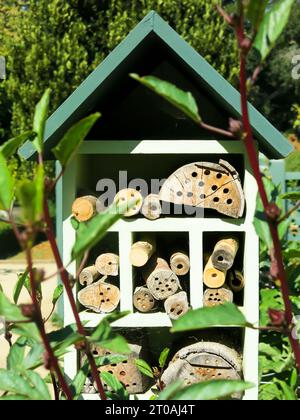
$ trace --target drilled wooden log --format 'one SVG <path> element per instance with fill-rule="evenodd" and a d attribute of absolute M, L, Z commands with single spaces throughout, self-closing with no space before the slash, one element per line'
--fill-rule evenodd
<path fill-rule="evenodd" d="M 140 192 L 134 189 L 124 189 L 120 191 L 119 191 L 115 197 L 114 201 L 116 204 L 125 205 L 125 209 L 124 214 L 125 217 L 131 217 L 137 215 L 140 211 L 142 207 L 143 202 L 143 198 Z"/>
<path fill-rule="evenodd" d="M 236 270 L 232 270 L 229 272 L 228 279 L 228 284 L 232 291 L 237 293 L 243 290 L 245 286 L 245 280 L 243 275 L 240 271 Z"/>
<path fill-rule="evenodd" d="M 159 218 L 161 216 L 162 210 L 161 204 L 158 195 L 154 194 L 149 194 L 144 200 L 142 208 L 142 213 L 147 219 L 151 220 L 155 220 Z"/>
<path fill-rule="evenodd" d="M 120 292 L 119 288 L 111 284 L 103 282 L 105 278 L 81 290 L 78 294 L 78 301 L 86 308 L 98 313 L 109 313 L 114 311 L 118 307 L 120 300 Z"/>
<path fill-rule="evenodd" d="M 175 274 L 179 276 L 183 276 L 185 275 L 189 272 L 190 268 L 190 260 L 188 255 L 184 252 L 176 252 L 171 256 L 170 261 L 170 265 L 172 270 Z"/>
<path fill-rule="evenodd" d="M 118 276 L 119 270 L 119 256 L 115 254 L 111 253 L 104 253 L 106 254 L 101 254 L 97 259 L 95 263 L 95 266 L 99 273 L 106 276 Z"/>
<path fill-rule="evenodd" d="M 149 277 L 154 271 L 159 270 L 164 270 L 162 269 L 170 270 L 170 267 L 167 261 L 159 257 L 155 254 L 143 268 L 142 271 L 142 275 L 145 281 L 146 282 Z"/>
<path fill-rule="evenodd" d="M 179 280 L 175 273 L 174 273 L 169 269 L 159 269 L 152 272 L 147 279 L 146 283 L 149 290 L 156 300 L 164 300 L 173 295 L 180 289 L 181 289 Z"/>
<path fill-rule="evenodd" d="M 204 294 L 204 306 L 207 307 L 212 307 L 216 306 L 221 305 L 227 302 L 233 302 L 233 295 L 232 291 L 227 288 L 223 287 L 224 288 L 216 289 L 207 289 Z"/>
<path fill-rule="evenodd" d="M 180 292 L 170 297 L 165 301 L 164 305 L 166 312 L 170 318 L 170 319 L 175 320 L 176 320 L 188 312 L 189 308 L 188 298 L 186 292 Z"/>
<path fill-rule="evenodd" d="M 134 293 L 133 300 L 134 306 L 139 312 L 146 313 L 150 312 L 154 310 L 157 302 L 156 301 L 153 296 L 148 289 L 148 288 L 144 287 L 140 287 L 136 289 Z"/>
<path fill-rule="evenodd" d="M 201 382 L 213 380 L 241 380 L 242 363 L 240 356 L 234 349 L 218 343 L 212 342 L 200 342 L 184 348 L 177 352 L 162 376 L 162 383 L 166 386 L 178 381 L 183 381 L 186 386 Z M 235 394 L 233 398 L 240 398 L 242 394 Z"/>
<path fill-rule="evenodd" d="M 82 286 L 87 286 L 91 284 L 95 281 L 100 277 L 100 274 L 95 266 L 91 266 L 83 269 L 79 276 L 79 281 Z"/>
<path fill-rule="evenodd" d="M 75 218 L 80 222 L 84 222 L 88 221 L 94 217 L 96 215 L 97 211 L 97 198 L 93 196 L 86 196 L 78 198 L 74 201 L 74 202 L 72 206 L 72 213 Z"/>
<path fill-rule="evenodd" d="M 238 239 L 234 238 L 224 238 L 217 242 L 215 246 L 211 257 L 213 266 L 220 270 L 229 270 L 233 264 L 239 247 L 239 243 Z"/>
<path fill-rule="evenodd" d="M 130 261 L 133 266 L 138 267 L 142 267 L 146 265 L 152 256 L 156 251 L 156 243 L 155 238 L 148 236 L 146 236 L 139 241 L 133 244 L 131 248 L 130 257 Z"/>
<path fill-rule="evenodd" d="M 134 344 L 129 344 L 131 354 L 127 355 L 127 360 L 117 364 L 112 364 L 104 366 L 98 368 L 99 372 L 108 372 L 114 375 L 126 388 L 129 394 L 140 394 L 145 393 L 148 388 L 149 383 L 149 379 L 142 374 L 139 370 L 136 365 L 136 360 L 142 358 L 142 347 Z M 98 346 L 93 346 L 92 351 L 95 356 L 103 356 L 113 354 L 110 350 L 103 349 Z M 104 384 L 105 390 L 110 390 L 106 384 Z"/>
<path fill-rule="evenodd" d="M 226 278 L 226 272 L 217 269 L 213 266 L 211 257 L 209 259 L 204 270 L 203 281 L 205 285 L 209 288 L 214 288 L 212 289 L 220 288 L 225 284 Z"/>
<path fill-rule="evenodd" d="M 197 162 L 186 165 L 180 168 L 171 175 L 166 181 L 160 191 L 159 198 L 161 201 L 170 202 L 179 205 L 214 209 L 223 214 L 236 218 L 242 217 L 244 212 L 245 200 L 244 195 L 238 173 L 227 161 L 220 160 L 218 164 L 207 162 Z"/>

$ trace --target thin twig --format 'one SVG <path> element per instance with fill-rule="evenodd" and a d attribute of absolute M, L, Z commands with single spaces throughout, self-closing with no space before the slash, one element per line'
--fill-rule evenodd
<path fill-rule="evenodd" d="M 200 122 L 199 124 L 201 128 L 211 132 L 215 134 L 221 135 L 229 138 L 233 139 L 235 138 L 234 134 L 229 131 L 216 127 L 210 125 L 203 122 Z"/>
<path fill-rule="evenodd" d="M 59 391 L 56 380 L 55 376 L 51 371 L 50 374 L 53 387 L 54 394 L 55 400 L 55 401 L 59 401 Z"/>
<path fill-rule="evenodd" d="M 300 208 L 300 201 L 292 208 L 278 220 L 278 224 L 279 224 L 290 217 L 292 214 Z"/>

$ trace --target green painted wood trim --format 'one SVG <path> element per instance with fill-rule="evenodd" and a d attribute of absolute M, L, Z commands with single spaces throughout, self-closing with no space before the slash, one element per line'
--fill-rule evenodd
<path fill-rule="evenodd" d="M 156 13 L 151 11 L 126 38 L 96 69 L 58 109 L 49 119 L 46 128 L 46 133 L 47 151 L 49 152 L 59 139 L 58 133 L 63 126 L 67 127 L 84 115 L 84 111 L 88 112 L 89 107 L 85 106 L 92 97 L 95 102 L 101 89 L 101 85 L 112 73 L 129 55 L 137 46 L 141 44 L 151 32 L 162 40 L 184 64 L 188 66 L 200 80 L 204 87 L 215 96 L 230 113 L 240 119 L 241 114 L 240 101 L 240 93 L 235 89 L 185 41 Z M 260 149 L 263 149 L 269 158 L 278 158 L 285 157 L 292 151 L 292 147 L 280 132 L 249 103 L 252 126 L 260 145 Z M 31 144 L 27 143 L 20 149 L 21 156 L 27 159 L 32 157 L 35 152 Z"/>

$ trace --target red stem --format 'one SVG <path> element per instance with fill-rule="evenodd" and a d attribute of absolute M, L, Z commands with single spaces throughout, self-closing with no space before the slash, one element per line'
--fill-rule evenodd
<path fill-rule="evenodd" d="M 77 327 L 79 334 L 83 336 L 85 339 L 86 354 L 88 358 L 91 368 L 91 372 L 102 400 L 106 400 L 106 396 L 94 358 L 90 350 L 90 346 L 86 338 L 86 333 L 78 312 L 76 303 L 70 283 L 69 279 L 69 275 L 65 268 L 60 255 L 54 234 L 53 224 L 50 215 L 47 200 L 46 198 L 44 201 L 44 213 L 45 221 L 47 225 L 47 232 L 46 230 L 47 237 L 50 243 L 51 247 L 56 263 L 58 269 L 61 274 L 61 279 L 67 294 Z"/>
<path fill-rule="evenodd" d="M 31 294 L 36 316 L 36 323 L 38 328 L 47 354 L 50 360 L 50 372 L 52 368 L 56 374 L 63 391 L 65 395 L 68 400 L 73 400 L 73 397 L 68 385 L 62 373 L 57 359 L 52 349 L 47 336 L 40 308 L 37 297 L 35 281 L 35 275 L 33 269 L 33 264 L 32 259 L 31 252 L 29 248 L 27 248 L 26 251 L 31 289 Z"/>
<path fill-rule="evenodd" d="M 240 86 L 242 113 L 245 132 L 245 145 L 251 166 L 258 185 L 258 189 L 260 194 L 266 215 L 268 215 L 268 211 L 270 205 L 260 172 L 258 155 L 256 151 L 252 129 L 249 116 L 247 92 L 247 83 L 246 60 L 247 54 L 241 48 L 240 61 Z M 285 308 L 285 316 L 288 327 L 288 337 L 295 356 L 296 364 L 300 374 L 300 346 L 298 340 L 294 338 L 292 333 L 293 317 L 293 311 L 290 299 L 289 289 L 285 271 L 281 249 L 281 245 L 278 232 L 278 221 L 274 221 L 267 217 L 270 230 L 274 246 L 274 252 L 278 267 L 278 277 L 280 281 L 282 294 Z M 240 48 L 245 38 L 243 16 L 241 16 L 239 24 L 237 28 L 237 37 Z"/>

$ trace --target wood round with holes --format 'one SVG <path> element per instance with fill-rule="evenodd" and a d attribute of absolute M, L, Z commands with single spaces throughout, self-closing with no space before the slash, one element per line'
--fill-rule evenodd
<path fill-rule="evenodd" d="M 188 312 L 189 308 L 188 298 L 186 292 L 180 292 L 176 294 L 172 296 L 171 296 L 165 301 L 164 306 L 167 314 L 172 320 L 176 320 Z"/>
<path fill-rule="evenodd" d="M 78 294 L 78 299 L 81 305 L 98 313 L 110 313 L 117 309 L 120 301 L 120 292 L 119 288 L 111 284 L 104 282 L 102 278 L 101 280 L 81 290 Z"/>
<path fill-rule="evenodd" d="M 124 214 L 125 217 L 131 217 L 137 215 L 140 211 L 142 207 L 143 203 L 143 198 L 140 192 L 134 189 L 124 189 L 120 191 L 119 191 L 115 197 L 114 199 L 114 203 L 118 204 L 123 207 L 123 205 L 125 205 L 125 209 Z"/>
<path fill-rule="evenodd" d="M 94 217 L 96 215 L 97 211 L 96 204 L 97 206 L 97 198 L 93 196 L 82 196 L 84 197 L 77 198 L 74 202 L 72 206 L 72 213 L 76 220 L 80 222 L 84 222 L 88 221 Z"/>
<path fill-rule="evenodd" d="M 232 291 L 236 293 L 237 293 L 243 290 L 245 286 L 245 280 L 243 275 L 240 271 L 236 270 L 232 270 L 229 272 L 228 279 L 228 284 Z"/>
<path fill-rule="evenodd" d="M 91 266 L 83 269 L 79 276 L 79 281 L 82 286 L 87 286 L 91 284 L 95 281 L 100 277 L 100 274 L 95 266 Z"/>
<path fill-rule="evenodd" d="M 221 305 L 227 302 L 233 302 L 233 292 L 230 290 L 226 288 L 222 288 L 218 289 L 207 289 L 204 294 L 204 306 L 207 307 L 212 307 Z"/>
<path fill-rule="evenodd" d="M 142 208 L 142 213 L 147 219 L 152 220 L 156 220 L 160 217 L 162 213 L 162 209 L 160 201 L 158 195 L 154 194 L 149 194 L 144 200 Z"/>
<path fill-rule="evenodd" d="M 185 385 L 189 385 L 211 380 L 241 380 L 242 363 L 241 358 L 235 350 L 222 344 L 214 342 L 200 342 L 184 348 L 177 352 L 162 376 L 162 382 L 167 386 L 178 381 L 184 381 Z M 234 394 L 234 398 L 240 398 L 242 394 Z"/>
<path fill-rule="evenodd" d="M 164 300 L 173 295 L 180 289 L 181 289 L 179 280 L 175 273 L 174 273 L 169 269 L 159 269 L 152 272 L 147 279 L 146 283 L 148 288 L 150 292 L 154 297 L 155 299 L 160 300 Z"/>
<path fill-rule="evenodd" d="M 114 375 L 124 386 L 129 394 L 139 394 L 144 393 L 147 389 L 149 381 L 139 370 L 136 364 L 136 360 L 142 358 L 142 347 L 134 344 L 128 344 L 131 352 L 127 359 L 119 363 L 102 366 L 98 368 L 99 372 L 108 372 Z M 106 352 L 103 352 L 100 348 L 98 352 L 101 355 L 105 355 Z M 110 388 L 104 384 L 105 390 Z"/>
<path fill-rule="evenodd" d="M 136 242 L 132 245 L 129 258 L 132 265 L 136 267 L 141 267 L 145 266 L 156 251 L 156 243 L 155 238 L 148 236 L 150 237 L 145 237 L 141 240 L 137 242 Z"/>
<path fill-rule="evenodd" d="M 180 168 L 176 171 L 166 180 L 161 189 L 159 196 L 161 201 L 174 203 L 175 205 L 196 207 L 213 209 L 223 214 L 236 218 L 242 217 L 245 205 L 245 199 L 238 173 L 228 162 L 220 159 L 219 164 L 208 162 L 199 162 L 191 163 Z"/>
<path fill-rule="evenodd" d="M 239 246 L 239 242 L 237 238 L 224 238 L 217 242 L 215 246 L 211 257 L 213 266 L 220 270 L 229 270 L 232 266 L 234 262 Z"/>
<path fill-rule="evenodd" d="M 148 289 L 148 288 L 144 287 L 140 287 L 135 290 L 133 298 L 133 302 L 134 306 L 139 312 L 146 313 L 150 312 L 154 310 L 156 305 L 156 301 L 153 296 Z"/>
<path fill-rule="evenodd" d="M 170 265 L 172 270 L 175 274 L 179 276 L 183 276 L 185 275 L 189 272 L 190 268 L 190 260 L 188 255 L 184 252 L 176 252 L 171 256 L 170 261 Z"/>
<path fill-rule="evenodd" d="M 95 263 L 95 266 L 99 273 L 103 275 L 110 276 L 118 276 L 119 270 L 119 256 L 115 254 L 111 253 L 105 253 L 100 255 L 97 259 Z"/>
<path fill-rule="evenodd" d="M 211 257 L 210 257 L 205 267 L 203 277 L 203 281 L 206 286 L 213 289 L 220 288 L 225 284 L 226 278 L 226 272 L 217 269 L 213 266 Z"/>

